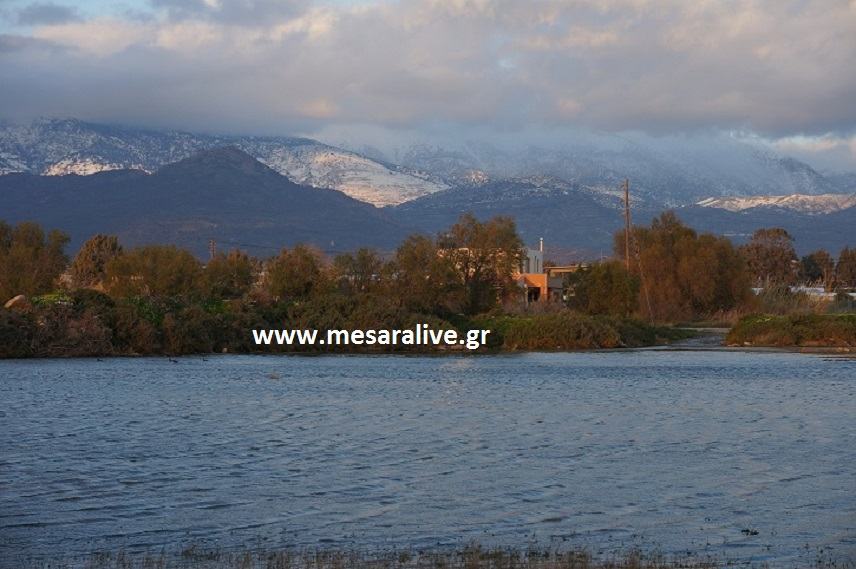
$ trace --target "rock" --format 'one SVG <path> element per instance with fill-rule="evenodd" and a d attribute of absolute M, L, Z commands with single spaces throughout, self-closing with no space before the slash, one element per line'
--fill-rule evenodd
<path fill-rule="evenodd" d="M 25 295 L 21 294 L 12 298 L 5 303 L 4 308 L 10 310 L 21 312 L 26 312 L 32 309 L 32 305 L 29 301 Z"/>

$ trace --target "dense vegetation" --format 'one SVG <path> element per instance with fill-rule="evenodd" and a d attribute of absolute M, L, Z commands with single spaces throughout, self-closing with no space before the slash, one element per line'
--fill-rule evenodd
<path fill-rule="evenodd" d="M 63 251 L 69 238 L 57 230 L 47 233 L 35 223 L 22 223 L 14 227 L 0 222 L 0 302 L 0 357 L 107 355 L 111 354 L 174 354 L 254 351 L 251 330 L 274 328 L 338 329 L 405 328 L 425 322 L 435 329 L 491 329 L 489 349 L 525 350 L 576 349 L 649 345 L 670 338 L 669 330 L 650 324 L 707 319 L 735 320 L 742 315 L 763 311 L 783 313 L 815 311 L 783 286 L 789 283 L 812 280 L 836 287 L 856 287 L 856 250 L 842 250 L 837 264 L 822 250 L 797 261 L 789 235 L 778 229 L 758 231 L 749 244 L 737 249 L 726 238 L 697 233 L 666 212 L 649 226 L 632 228 L 633 253 L 629 263 L 622 259 L 624 235 L 616 235 L 617 260 L 596 263 L 567 277 L 562 302 L 528 305 L 514 277 L 524 249 L 512 219 L 500 217 L 482 222 L 467 214 L 438 237 L 411 236 L 387 257 L 367 248 L 328 259 L 311 247 L 299 245 L 264 260 L 237 250 L 216 254 L 204 264 L 188 252 L 170 245 L 151 245 L 125 250 L 114 236 L 94 235 L 70 261 Z M 778 283 L 779 295 L 752 295 L 750 285 L 761 282 Z"/>

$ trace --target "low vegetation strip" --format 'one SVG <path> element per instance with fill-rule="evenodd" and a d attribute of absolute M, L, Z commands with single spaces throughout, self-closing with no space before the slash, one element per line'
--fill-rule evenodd
<path fill-rule="evenodd" d="M 856 314 L 811 314 L 778 316 L 764 314 L 744 317 L 729 332 L 726 339 L 727 345 L 738 346 L 805 347 L 856 348 Z"/>
<path fill-rule="evenodd" d="M 53 559 L 49 561 L 35 561 L 21 564 L 22 569 L 70 569 L 75 566 L 90 569 L 373 569 L 711 569 L 729 567 L 759 567 L 755 563 L 741 562 L 704 555 L 671 556 L 634 550 L 597 557 L 585 550 L 564 551 L 532 549 L 489 549 L 476 546 L 471 546 L 461 550 L 432 552 L 407 549 L 375 552 L 314 550 L 238 551 L 204 550 L 189 548 L 178 554 L 161 553 L 157 554 L 100 553 L 83 559 Z M 803 567 L 846 569 L 853 569 L 856 565 L 819 555 Z M 775 567 L 775 564 L 764 563 L 761 567 Z"/>
<path fill-rule="evenodd" d="M 691 332 L 668 327 L 655 326 L 631 319 L 605 316 L 595 316 L 569 311 L 529 316 L 505 316 L 487 319 L 479 319 L 475 321 L 479 326 L 492 328 L 501 348 L 508 351 L 529 350 L 547 351 L 554 350 L 603 349 L 652 346 L 692 336 Z"/>

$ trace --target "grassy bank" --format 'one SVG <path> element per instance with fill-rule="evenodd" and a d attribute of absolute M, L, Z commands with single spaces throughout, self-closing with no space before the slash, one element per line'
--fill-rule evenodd
<path fill-rule="evenodd" d="M 651 346 L 691 337 L 693 332 L 676 328 L 652 325 L 632 319 L 603 316 L 593 316 L 571 311 L 526 316 L 506 316 L 475 319 L 472 327 L 491 329 L 494 336 L 494 347 L 506 351 L 533 351 L 603 349 Z"/>
<path fill-rule="evenodd" d="M 584 550 L 576 551 L 493 549 L 472 546 L 456 551 L 428 552 L 411 550 L 385 551 L 374 553 L 318 550 L 294 551 L 290 550 L 262 552 L 252 551 L 238 552 L 208 551 L 191 548 L 177 554 L 134 555 L 123 553 L 93 555 L 85 558 L 21 563 L 21 569 L 70 569 L 75 566 L 90 569 L 354 569 L 634 569 L 710 569 L 726 567 L 775 567 L 777 564 L 740 562 L 703 555 L 667 556 L 655 553 L 646 554 L 636 550 L 605 556 L 595 556 Z M 811 562 L 800 566 L 820 568 L 854 569 L 854 562 L 830 559 L 819 553 Z"/>
<path fill-rule="evenodd" d="M 726 338 L 727 345 L 736 346 L 805 347 L 856 348 L 856 314 L 808 314 L 779 316 L 764 314 L 744 317 L 731 329 Z"/>

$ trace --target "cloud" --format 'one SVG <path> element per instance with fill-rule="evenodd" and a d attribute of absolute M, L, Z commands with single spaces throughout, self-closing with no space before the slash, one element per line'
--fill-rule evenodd
<path fill-rule="evenodd" d="M 79 20 L 80 16 L 75 8 L 48 2 L 46 3 L 34 3 L 26 6 L 17 12 L 17 20 L 18 24 L 26 26 L 59 24 L 62 23 Z"/>
<path fill-rule="evenodd" d="M 654 134 L 736 129 L 753 131 L 775 140 L 798 135 L 851 137 L 856 131 L 856 76 L 851 69 L 856 57 L 856 2 L 840 0 L 737 0 L 731 2 L 668 0 L 602 0 L 596 3 L 565 0 L 423 0 L 358 3 L 256 0 L 155 0 L 151 19 L 100 17 L 88 20 L 43 22 L 12 49 L 0 50 L 0 82 L 11 87 L 0 91 L 0 106 L 11 119 L 63 110 L 63 114 L 160 126 L 270 132 L 313 131 L 341 124 L 366 124 L 395 129 L 466 128 L 503 130 L 581 128 L 614 131 L 636 130 Z M 27 39 L 64 48 L 61 54 L 46 58 Z"/>
<path fill-rule="evenodd" d="M 856 135 L 848 136 L 842 136 L 829 133 L 819 136 L 811 136 L 799 135 L 785 137 L 770 141 L 770 145 L 779 152 L 802 159 L 822 169 L 831 170 L 856 170 Z"/>
<path fill-rule="evenodd" d="M 151 4 L 157 9 L 165 10 L 169 20 L 201 19 L 235 25 L 262 25 L 273 20 L 295 16 L 307 7 L 308 3 L 302 0 L 151 0 Z"/>

